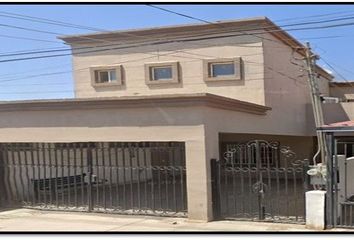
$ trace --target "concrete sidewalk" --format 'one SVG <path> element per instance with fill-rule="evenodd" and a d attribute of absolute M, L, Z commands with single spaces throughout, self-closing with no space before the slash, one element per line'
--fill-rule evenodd
<path fill-rule="evenodd" d="M 304 225 L 265 223 L 238 221 L 215 221 L 206 223 L 192 222 L 184 218 L 172 218 L 144 216 L 131 216 L 107 214 L 87 213 L 58 212 L 52 211 L 47 211 L 24 209 L 18 209 L 0 212 L 0 231 L 105 231 L 114 231 L 118 232 L 129 231 L 253 231 L 308 231 Z"/>

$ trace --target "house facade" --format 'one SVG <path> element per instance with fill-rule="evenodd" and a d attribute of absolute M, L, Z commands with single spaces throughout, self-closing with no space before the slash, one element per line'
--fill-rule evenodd
<path fill-rule="evenodd" d="M 215 219 L 211 159 L 223 159 L 229 144 L 239 144 L 258 139 L 290 147 L 299 159 L 312 159 L 315 149 L 315 130 L 306 73 L 303 60 L 302 44 L 274 24 L 265 17 L 217 23 L 221 28 L 211 24 L 198 24 L 100 33 L 59 37 L 72 47 L 75 99 L 20 101 L 0 103 L 0 138 L 2 143 L 41 143 L 45 144 L 98 142 L 105 143 L 183 143 L 183 161 L 186 208 L 188 219 L 207 221 Z M 351 100 L 344 103 L 324 106 L 327 121 L 336 122 L 354 118 L 353 106 Z M 316 65 L 321 93 L 325 96 L 341 97 L 343 90 L 337 91 L 334 87 L 344 89 L 338 84 L 330 85 L 334 77 Z M 39 179 L 47 179 L 53 168 L 51 164 Z M 96 171 L 96 175 L 106 174 L 105 166 Z M 126 174 L 126 170 L 120 170 L 117 162 L 117 175 Z M 270 31 L 259 33 L 254 32 L 261 27 Z M 28 184 L 33 183 L 35 177 L 29 177 Z M 100 183 L 106 188 L 105 177 Z M 10 161 L 20 161 L 20 155 Z M 132 172 L 127 179 L 135 179 Z M 43 157 L 45 166 L 49 157 Z M 68 159 L 75 157 L 68 152 Z M 82 159 L 89 159 L 89 152 Z M 96 181 L 89 179 L 89 186 Z M 144 177 L 153 176 L 152 171 Z M 136 154 L 138 158 L 145 150 Z M 73 173 L 65 173 L 71 176 L 78 175 Z M 112 156 L 110 151 L 105 158 Z M 350 96 L 352 90 L 346 90 Z M 90 172 L 88 167 L 83 171 Z"/>

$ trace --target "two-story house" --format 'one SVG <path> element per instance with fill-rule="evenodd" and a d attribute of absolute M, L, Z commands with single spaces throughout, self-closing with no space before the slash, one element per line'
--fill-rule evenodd
<path fill-rule="evenodd" d="M 187 214 L 190 219 L 208 221 L 213 219 L 215 196 L 213 189 L 211 159 L 223 159 L 228 146 L 254 140 L 264 140 L 290 147 L 299 159 L 311 159 L 315 150 L 315 131 L 309 91 L 303 60 L 303 45 L 265 17 L 213 23 L 211 24 L 196 24 L 106 32 L 58 37 L 72 47 L 73 72 L 75 88 L 75 99 L 63 99 L 4 102 L 0 103 L 0 140 L 3 144 L 2 187 L 9 197 L 3 197 L 3 203 L 10 202 L 14 199 L 24 202 L 26 206 L 59 209 L 87 209 L 91 211 L 127 211 L 131 213 L 149 214 L 173 212 Z M 238 184 L 237 194 L 257 200 L 259 185 L 259 174 L 254 171 L 257 166 L 245 161 L 238 170 L 245 169 L 245 175 L 257 177 L 238 177 L 235 181 L 239 182 L 248 179 L 253 190 Z M 329 83 L 333 77 L 320 67 L 315 66 L 323 95 L 330 95 Z M 284 201 L 290 201 L 297 190 L 293 188 Z M 290 182 L 285 182 L 286 174 L 278 179 L 290 189 Z M 263 149 L 264 159 L 276 157 Z M 238 202 L 231 196 L 227 196 L 226 201 Z M 268 211 L 266 202 L 260 211 Z M 258 208 L 256 204 L 242 207 Z M 295 176 L 291 186 L 298 183 Z M 301 209 L 303 203 L 299 202 L 297 208 Z M 333 122 L 343 120 L 331 118 Z M 255 188 L 257 192 L 252 198 Z"/>

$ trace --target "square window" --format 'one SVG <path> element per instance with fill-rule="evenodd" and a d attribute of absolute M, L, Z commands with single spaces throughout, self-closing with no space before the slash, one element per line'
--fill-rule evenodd
<path fill-rule="evenodd" d="M 210 67 L 211 74 L 209 75 L 213 77 L 227 76 L 231 76 L 235 75 L 235 66 L 233 62 L 229 62 L 231 63 L 212 63 Z"/>
<path fill-rule="evenodd" d="M 116 74 L 116 70 L 114 69 L 111 70 L 97 71 L 98 73 L 98 78 L 96 78 L 96 83 L 103 83 L 116 82 L 117 80 Z"/>
<path fill-rule="evenodd" d="M 145 64 L 145 77 L 146 83 L 147 85 L 164 84 L 172 84 L 179 83 L 179 77 L 178 62 L 162 62 L 160 63 L 149 63 Z"/>
<path fill-rule="evenodd" d="M 160 80 L 168 80 L 172 79 L 172 68 L 171 66 L 167 66 L 165 67 L 151 67 L 151 80 L 155 81 Z"/>
<path fill-rule="evenodd" d="M 241 80 L 243 76 L 242 71 L 242 62 L 241 58 L 237 57 L 239 58 L 231 58 L 211 59 L 207 59 L 203 61 L 204 67 L 204 80 L 208 82 L 209 81 L 218 81 Z"/>
<path fill-rule="evenodd" d="M 113 67 L 111 66 L 109 67 L 92 67 L 91 70 L 91 77 L 92 85 L 95 87 L 105 86 L 122 85 L 121 66 L 117 66 Z"/>

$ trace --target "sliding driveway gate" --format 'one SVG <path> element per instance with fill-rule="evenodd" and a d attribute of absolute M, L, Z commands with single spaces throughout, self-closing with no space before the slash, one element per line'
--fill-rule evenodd
<path fill-rule="evenodd" d="M 186 193 L 186 176 L 184 143 L 176 142 L 145 142 L 133 143 L 111 142 L 85 142 L 83 143 L 11 143 L 1 144 L 0 175 L 0 201 L 2 207 L 20 207 L 61 210 L 103 212 L 171 216 L 186 216 L 187 212 Z"/>
<path fill-rule="evenodd" d="M 244 144 L 226 144 L 224 159 L 220 161 L 212 160 L 212 172 L 214 212 L 216 216 L 222 219 L 252 220 L 257 221 L 289 222 L 294 223 L 304 223 L 305 219 L 305 194 L 307 187 L 307 180 L 306 171 L 308 166 L 307 161 L 301 161 L 296 159 L 295 153 L 288 148 L 275 143 L 271 143 L 259 140 L 255 140 Z"/>

